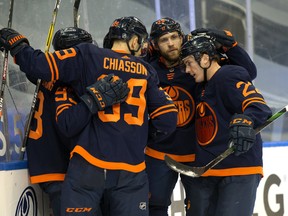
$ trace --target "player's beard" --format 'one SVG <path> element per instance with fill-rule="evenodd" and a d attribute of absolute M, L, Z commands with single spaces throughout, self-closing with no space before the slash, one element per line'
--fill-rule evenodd
<path fill-rule="evenodd" d="M 177 50 L 174 51 L 169 53 L 170 52 L 160 52 L 162 56 L 170 65 L 175 63 L 179 61 L 179 50 L 175 51 Z"/>

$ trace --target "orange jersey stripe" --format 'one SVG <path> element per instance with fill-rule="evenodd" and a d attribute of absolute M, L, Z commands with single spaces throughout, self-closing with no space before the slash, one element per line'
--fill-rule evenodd
<path fill-rule="evenodd" d="M 171 107 L 175 108 L 175 105 L 173 104 L 169 104 L 162 106 L 158 108 L 155 110 L 154 109 L 154 113 L 153 111 L 150 115 L 154 115 L 152 114 L 155 113 L 159 111 L 160 110 L 165 109 Z"/>
<path fill-rule="evenodd" d="M 58 116 L 65 110 L 70 108 L 67 106 L 65 106 L 61 109 L 57 108 L 56 115 L 56 123 L 58 120 Z M 70 104 L 70 106 L 71 106 L 71 105 Z"/>
<path fill-rule="evenodd" d="M 133 165 L 121 162 L 111 162 L 105 161 L 98 159 L 93 156 L 81 146 L 77 145 L 73 150 L 71 153 L 71 155 L 72 157 L 74 153 L 78 153 L 80 155 L 91 164 L 98 167 L 105 169 L 114 170 L 124 170 L 135 173 L 138 173 L 144 170 L 145 170 L 146 166 L 144 160 L 142 163 L 135 165 Z"/>
<path fill-rule="evenodd" d="M 154 119 L 156 117 L 166 113 L 174 112 L 178 113 L 178 110 L 176 109 L 168 109 L 170 110 L 165 110 L 154 114 L 152 117 L 150 115 L 151 119 Z"/>
<path fill-rule="evenodd" d="M 51 61 L 49 57 L 49 53 L 45 53 L 45 56 L 49 66 L 51 74 L 51 81 L 54 80 L 54 71 Z"/>
<path fill-rule="evenodd" d="M 266 104 L 266 102 L 264 101 L 252 101 L 247 104 L 242 108 L 243 112 L 244 112 L 244 111 L 249 104 L 253 103 L 257 103 Z"/>
<path fill-rule="evenodd" d="M 41 175 L 33 176 L 30 177 L 30 182 L 33 184 L 45 182 L 54 181 L 64 181 L 65 175 L 66 174 L 58 173 L 52 173 L 50 174 L 45 174 Z"/>
<path fill-rule="evenodd" d="M 62 104 L 57 107 L 56 111 L 57 115 L 62 109 L 72 107 L 72 104 L 66 103 L 67 104 Z"/>
<path fill-rule="evenodd" d="M 243 101 L 242 104 L 242 112 L 244 112 L 244 111 L 247 107 L 249 104 L 254 103 L 259 103 L 266 104 L 266 103 L 263 98 L 259 97 L 253 97 L 255 98 L 250 98 Z"/>
<path fill-rule="evenodd" d="M 240 167 L 236 168 L 218 169 L 211 169 L 206 172 L 202 176 L 208 177 L 206 176 L 232 176 L 243 175 L 260 174 L 263 176 L 263 167 L 259 166 L 255 166 L 253 167 Z"/>
<path fill-rule="evenodd" d="M 178 111 L 174 104 L 167 104 L 169 105 L 162 106 L 155 110 L 153 111 L 155 112 L 150 113 L 150 117 L 152 120 L 155 116 L 153 115 L 155 115 L 161 111 L 161 110 L 166 109 L 169 111 L 172 110 L 174 113 L 175 111 L 178 112 Z"/>
<path fill-rule="evenodd" d="M 59 78 L 59 74 L 58 67 L 55 60 L 54 56 L 51 54 L 53 53 L 49 53 L 50 56 L 52 60 L 55 70 L 55 80 L 58 80 Z"/>
<path fill-rule="evenodd" d="M 195 154 L 183 155 L 177 155 L 171 154 L 160 152 L 151 148 L 147 147 L 146 146 L 145 153 L 145 154 L 149 156 L 160 160 L 164 160 L 164 156 L 167 155 L 173 159 L 178 162 L 191 162 L 195 161 Z"/>

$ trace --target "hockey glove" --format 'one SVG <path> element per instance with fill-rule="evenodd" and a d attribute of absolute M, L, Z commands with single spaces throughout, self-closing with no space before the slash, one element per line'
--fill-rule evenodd
<path fill-rule="evenodd" d="M 248 151 L 254 144 L 256 140 L 256 134 L 254 129 L 253 128 L 253 124 L 254 126 L 253 120 L 249 117 L 243 114 L 235 114 L 232 118 L 230 123 L 229 130 L 230 135 L 229 139 L 229 143 L 230 143 L 235 146 L 234 147 L 234 154 L 237 156 Z"/>
<path fill-rule="evenodd" d="M 87 106 L 91 113 L 94 114 L 98 111 L 104 110 L 105 108 L 117 103 L 121 103 L 126 100 L 127 97 L 130 89 L 128 88 L 127 83 L 124 83 L 120 78 L 118 79 L 117 80 L 113 74 L 110 74 L 105 77 L 104 78 L 99 80 L 86 88 L 87 94 L 82 95 L 81 98 Z"/>
<path fill-rule="evenodd" d="M 211 37 L 211 38 L 214 42 L 215 45 L 217 49 L 221 49 L 222 52 L 227 52 L 230 48 L 234 47 L 238 44 L 231 32 L 227 30 L 220 30 L 208 28 L 200 28 L 191 32 L 192 36 L 195 36 L 201 34 L 205 34 Z"/>
<path fill-rule="evenodd" d="M 20 34 L 16 31 L 10 28 L 4 28 L 0 30 L 0 50 L 2 51 L 6 50 L 10 51 L 11 56 L 15 57 L 14 56 L 27 45 L 29 45 L 29 43 L 28 39 L 24 36 Z"/>

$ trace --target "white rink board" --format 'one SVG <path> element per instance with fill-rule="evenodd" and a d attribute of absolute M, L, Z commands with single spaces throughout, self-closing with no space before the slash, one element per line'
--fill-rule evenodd
<path fill-rule="evenodd" d="M 264 172 L 264 176 L 260 183 L 258 188 L 256 201 L 253 216 L 288 216 L 288 181 L 287 177 L 288 171 L 288 143 L 287 142 L 283 143 L 264 144 L 263 153 Z M 172 197 L 173 202 L 172 203 L 171 208 L 169 208 L 169 216 L 185 216 L 183 203 L 184 203 L 184 193 L 182 185 L 179 180 L 174 191 L 174 195 Z"/>
<path fill-rule="evenodd" d="M 0 163 L 0 216 L 37 216 L 50 216 L 51 211 L 49 208 L 49 204 L 47 196 L 43 194 L 43 193 L 37 184 L 32 186 L 29 183 L 27 167 L 27 161 L 19 161 L 15 162 Z"/>
<path fill-rule="evenodd" d="M 287 144 L 283 143 L 282 142 L 283 146 L 273 147 L 265 147 L 263 152 L 264 164 L 264 176 L 260 183 L 257 193 L 257 197 L 255 205 L 254 212 L 253 216 L 283 216 L 288 215 L 288 184 L 287 180 L 288 168 L 287 170 L 288 162 L 288 148 Z"/>
<path fill-rule="evenodd" d="M 50 216 L 52 214 L 47 197 L 37 185 L 30 186 L 26 161 L 19 161 L 17 162 L 0 163 L 0 215 L 7 216 L 13 215 L 22 216 Z M 288 146 L 285 142 L 282 146 L 265 147 L 263 151 L 264 155 L 264 177 L 261 181 L 258 189 L 256 202 L 253 216 L 270 216 L 274 215 L 281 216 L 288 215 L 288 184 L 287 180 L 288 150 Z M 184 192 L 182 186 L 179 181 L 175 188 L 172 198 L 173 202 L 169 210 L 169 216 L 184 216 Z M 29 210 L 23 206 L 29 205 Z M 21 210 L 23 214 L 19 214 Z"/>

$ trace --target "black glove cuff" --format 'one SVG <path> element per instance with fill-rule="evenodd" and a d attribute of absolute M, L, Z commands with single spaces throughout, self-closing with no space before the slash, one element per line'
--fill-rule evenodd
<path fill-rule="evenodd" d="M 89 110 L 92 114 L 96 114 L 98 111 L 98 107 L 93 98 L 94 97 L 88 94 L 85 94 L 80 97 L 81 99 L 86 105 Z"/>
<path fill-rule="evenodd" d="M 12 48 L 10 51 L 11 56 L 13 57 L 18 54 L 21 50 L 27 46 L 29 45 L 25 42 L 23 42 L 18 45 Z"/>

